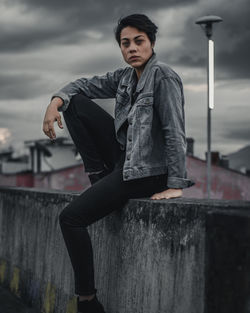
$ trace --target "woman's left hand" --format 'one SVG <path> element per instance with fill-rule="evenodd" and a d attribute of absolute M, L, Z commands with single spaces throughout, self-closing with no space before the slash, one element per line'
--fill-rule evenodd
<path fill-rule="evenodd" d="M 166 190 L 159 193 L 156 193 L 151 196 L 150 199 L 156 199 L 154 200 L 162 199 L 166 199 L 182 197 L 183 193 L 182 189 L 174 189 L 170 188 Z"/>

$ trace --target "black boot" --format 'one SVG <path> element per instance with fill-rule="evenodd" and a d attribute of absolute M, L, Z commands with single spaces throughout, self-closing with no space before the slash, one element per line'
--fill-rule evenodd
<path fill-rule="evenodd" d="M 96 294 L 95 294 L 94 298 L 90 300 L 87 300 L 79 301 L 79 296 L 77 296 L 77 313 L 106 313 L 103 306 L 98 300 Z"/>

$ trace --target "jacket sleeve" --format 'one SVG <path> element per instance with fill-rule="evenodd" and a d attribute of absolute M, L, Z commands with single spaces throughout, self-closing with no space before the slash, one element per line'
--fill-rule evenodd
<path fill-rule="evenodd" d="M 176 188 L 181 189 L 190 187 L 196 184 L 195 182 L 187 178 L 186 163 L 186 147 L 185 124 L 184 99 L 182 82 L 177 78 L 171 76 L 161 78 L 156 88 L 155 97 L 155 108 L 158 113 L 163 131 L 165 146 L 164 144 L 165 153 L 168 163 L 168 169 L 167 188 Z"/>
<path fill-rule="evenodd" d="M 61 89 L 57 92 L 52 95 L 51 100 L 55 97 L 60 97 L 63 101 L 63 106 L 59 107 L 58 111 L 64 111 L 67 109 L 71 99 L 74 95 L 78 94 L 82 94 L 92 99 L 114 98 L 116 94 L 117 88 L 122 75 L 126 69 L 120 68 L 113 72 L 108 72 L 104 75 L 100 76 L 95 76 L 88 78 L 83 77 L 76 80 L 66 85 Z"/>

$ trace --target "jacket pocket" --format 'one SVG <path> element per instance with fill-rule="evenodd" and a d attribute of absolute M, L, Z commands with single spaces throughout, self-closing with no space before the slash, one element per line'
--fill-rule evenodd
<path fill-rule="evenodd" d="M 136 116 L 137 122 L 141 125 L 147 125 L 152 123 L 153 115 L 153 97 L 151 96 L 147 96 L 149 97 L 144 97 L 140 99 L 136 102 Z"/>
<path fill-rule="evenodd" d="M 151 105 L 138 105 L 136 108 L 136 116 L 137 122 L 141 125 L 150 125 L 152 123 L 153 113 L 153 106 Z"/>

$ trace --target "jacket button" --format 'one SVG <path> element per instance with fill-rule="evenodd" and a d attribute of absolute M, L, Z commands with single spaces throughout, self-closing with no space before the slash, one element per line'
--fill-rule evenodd
<path fill-rule="evenodd" d="M 127 156 L 127 160 L 130 160 L 130 156 Z"/>
<path fill-rule="evenodd" d="M 128 140 L 131 141 L 132 141 L 132 138 L 130 136 Z"/>

